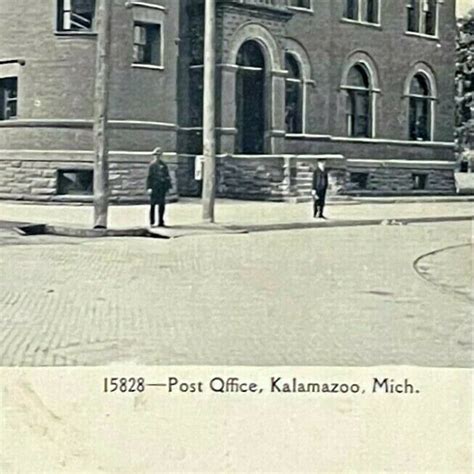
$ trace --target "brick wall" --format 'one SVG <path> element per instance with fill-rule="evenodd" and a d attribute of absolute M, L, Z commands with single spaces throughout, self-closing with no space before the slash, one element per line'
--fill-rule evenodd
<path fill-rule="evenodd" d="M 4 59 L 24 60 L 24 65 L 19 68 L 18 119 L 15 124 L 0 122 L 0 149 L 47 150 L 88 150 L 92 149 L 91 136 L 91 124 L 76 123 L 80 121 L 90 122 L 93 117 L 96 40 L 96 34 L 56 33 L 56 0 L 0 0 L 0 61 Z M 177 116 L 176 99 L 180 2 L 173 0 L 146 0 L 148 4 L 160 5 L 166 9 L 162 26 L 164 39 L 163 58 L 164 70 L 132 67 L 133 59 L 133 9 L 125 8 L 125 0 L 111 0 L 113 4 L 111 29 L 112 41 L 110 80 L 109 115 L 110 120 L 152 122 L 156 127 L 145 129 L 131 125 L 123 127 L 116 132 L 112 130 L 110 145 L 114 151 L 147 151 L 160 144 L 168 151 L 176 151 L 176 132 Z"/>

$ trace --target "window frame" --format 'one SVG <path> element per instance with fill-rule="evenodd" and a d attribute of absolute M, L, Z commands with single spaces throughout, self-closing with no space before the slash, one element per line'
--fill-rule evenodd
<path fill-rule="evenodd" d="M 148 22 L 137 20 L 133 20 L 132 39 L 133 43 L 132 46 L 132 67 L 136 68 L 151 69 L 160 70 L 164 70 L 165 67 L 164 62 L 164 41 L 163 22 Z M 135 29 L 138 27 L 143 27 L 147 28 L 156 27 L 158 28 L 159 48 L 159 64 L 148 62 L 137 62 L 135 59 L 135 54 L 134 52 L 136 44 Z"/>
<path fill-rule="evenodd" d="M 412 189 L 415 191 L 425 191 L 428 189 L 429 173 L 427 172 L 413 172 L 412 175 L 412 181 L 413 185 Z"/>
<path fill-rule="evenodd" d="M 3 122 L 3 121 L 16 120 L 18 119 L 18 92 L 19 88 L 18 85 L 19 83 L 18 76 L 10 76 L 6 77 L 0 77 L 0 84 L 4 83 L 3 82 L 7 83 L 10 81 L 14 81 L 15 87 L 10 89 L 6 86 L 0 86 L 0 121 Z M 15 115 L 8 115 L 9 103 L 15 103 Z M 12 98 L 8 98 L 8 93 L 11 89 L 15 91 L 15 96 Z"/>
<path fill-rule="evenodd" d="M 287 55 L 292 57 L 294 61 L 296 61 L 299 71 L 299 78 L 285 77 L 285 134 L 295 134 L 300 135 L 305 133 L 306 125 L 306 102 L 307 90 L 306 81 L 304 75 L 304 66 L 297 53 L 293 51 L 285 51 L 285 61 Z M 286 128 L 286 112 L 288 88 L 289 83 L 298 87 L 298 104 L 299 131 L 291 131 Z"/>
<path fill-rule="evenodd" d="M 381 26 L 381 0 L 373 0 L 376 4 L 376 21 L 369 21 L 366 19 L 367 13 L 368 0 L 354 0 L 357 11 L 357 18 L 353 18 L 346 16 L 346 12 L 349 0 L 344 0 L 344 8 L 341 21 L 345 22 L 358 24 L 366 26 L 378 27 L 379 29 Z"/>
<path fill-rule="evenodd" d="M 56 170 L 56 196 L 80 196 L 84 197 L 93 196 L 94 190 L 94 169 L 89 167 L 85 168 L 81 167 L 79 168 L 62 168 Z M 90 179 L 90 191 L 88 190 L 84 192 L 60 192 L 64 190 L 64 186 L 61 181 L 67 173 L 75 174 L 77 175 L 82 173 L 89 175 Z"/>
<path fill-rule="evenodd" d="M 357 187 L 357 190 L 364 191 L 368 189 L 369 182 L 370 178 L 370 173 L 367 171 L 351 171 L 350 173 L 349 180 L 352 186 Z"/>
<path fill-rule="evenodd" d="M 55 33 L 58 35 L 62 35 L 93 36 L 97 34 L 96 30 L 97 10 L 97 0 L 91 0 L 94 2 L 93 11 L 93 16 L 90 29 L 77 30 L 73 29 L 64 29 L 64 12 L 73 12 L 72 5 L 72 0 L 71 1 L 71 10 L 64 9 L 64 3 L 69 0 L 56 0 L 56 10 Z"/>
<path fill-rule="evenodd" d="M 347 70 L 347 77 L 345 83 L 340 87 L 345 93 L 345 126 L 347 137 L 354 139 L 368 139 L 375 138 L 376 134 L 376 99 L 378 90 L 374 88 L 374 74 L 369 65 L 364 61 L 355 61 Z M 350 114 L 348 110 L 348 101 L 353 101 L 357 93 L 362 93 L 367 94 L 368 102 L 368 121 L 367 128 L 368 132 L 367 136 L 359 136 L 350 131 L 355 129 L 355 125 L 354 121 L 349 119 L 355 114 Z M 361 87 L 349 84 L 348 80 L 351 70 L 356 67 L 362 68 L 367 76 L 368 82 L 368 87 Z"/>
<path fill-rule="evenodd" d="M 440 24 L 439 20 L 440 16 L 440 6 L 445 0 L 407 0 L 405 1 L 410 2 L 406 4 L 406 11 L 405 34 L 409 36 L 415 36 L 430 39 L 439 40 L 439 28 Z M 434 33 L 429 33 L 425 32 L 426 26 L 427 11 L 424 15 L 423 10 L 425 3 L 425 2 L 434 1 L 434 13 L 435 17 L 434 22 Z M 416 8 L 416 19 L 417 21 L 416 30 L 409 30 L 409 13 L 412 8 Z M 415 7 L 412 6 L 412 2 L 415 2 Z"/>
<path fill-rule="evenodd" d="M 422 70 L 417 70 L 411 75 L 407 85 L 408 111 L 407 110 L 408 128 L 408 140 L 415 142 L 434 142 L 435 117 L 435 105 L 437 98 L 433 91 L 435 90 L 432 78 Z M 412 105 L 414 100 L 418 101 L 418 103 L 425 102 L 427 106 L 427 111 L 428 115 L 427 120 L 428 129 L 427 138 L 412 138 L 411 133 L 412 123 L 411 125 Z M 412 94 L 411 91 L 411 85 L 417 76 L 422 76 L 428 88 L 428 95 Z"/>

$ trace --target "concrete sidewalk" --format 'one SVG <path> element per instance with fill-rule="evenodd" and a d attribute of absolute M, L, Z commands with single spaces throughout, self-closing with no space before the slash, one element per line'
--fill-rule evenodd
<path fill-rule="evenodd" d="M 413 202 L 383 202 L 358 201 L 336 202 L 327 206 L 326 214 L 329 220 L 325 221 L 312 219 L 312 203 L 302 203 L 296 204 L 284 203 L 226 200 L 216 200 L 216 226 L 201 226 L 201 202 L 196 199 L 184 199 L 180 202 L 168 205 L 166 220 L 171 229 L 159 230 L 166 236 L 173 236 L 177 234 L 228 230 L 244 231 L 247 227 L 249 231 L 299 228 L 322 226 L 372 225 L 377 223 L 395 221 L 429 221 L 464 220 L 474 216 L 474 202 L 460 200 L 452 202 L 425 200 L 417 200 Z M 93 207 L 84 205 L 46 205 L 15 202 L 0 202 L 0 221 L 15 221 L 68 227 L 91 228 L 93 217 Z M 145 228 L 148 223 L 148 205 L 134 205 L 132 206 L 111 206 L 109 212 L 109 229 L 124 229 Z"/>

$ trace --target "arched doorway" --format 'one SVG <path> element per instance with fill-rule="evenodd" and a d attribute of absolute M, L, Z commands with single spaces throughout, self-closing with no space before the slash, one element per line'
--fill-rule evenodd
<path fill-rule="evenodd" d="M 237 130 L 236 153 L 255 154 L 264 153 L 265 132 L 265 59 L 260 45 L 257 41 L 249 40 L 242 45 L 239 50 L 236 63 L 238 67 L 236 86 L 236 126 Z"/>

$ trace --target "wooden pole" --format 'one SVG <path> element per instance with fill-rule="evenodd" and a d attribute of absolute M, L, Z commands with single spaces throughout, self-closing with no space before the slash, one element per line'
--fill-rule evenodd
<path fill-rule="evenodd" d="M 204 157 L 203 172 L 203 188 L 202 195 L 203 221 L 213 223 L 215 219 L 214 212 L 215 199 L 216 189 L 216 151 L 215 128 L 215 82 L 216 60 L 215 40 L 216 36 L 216 4 L 215 0 L 205 0 L 205 23 L 204 46 L 204 78 L 203 117 L 203 153 Z"/>
<path fill-rule="evenodd" d="M 112 0 L 99 0 L 97 12 L 97 43 L 95 89 L 94 120 L 93 134 L 94 145 L 94 228 L 107 228 L 108 208 L 108 132 L 107 128 L 108 114 L 108 108 L 110 56 L 110 31 Z"/>

